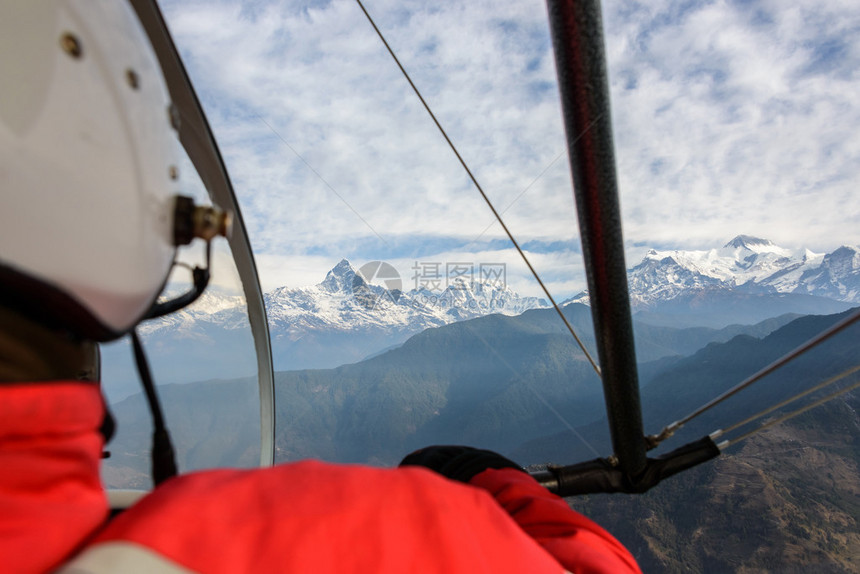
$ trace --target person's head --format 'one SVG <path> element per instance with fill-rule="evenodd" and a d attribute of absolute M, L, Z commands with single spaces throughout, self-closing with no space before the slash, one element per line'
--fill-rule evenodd
<path fill-rule="evenodd" d="M 155 54 L 130 5 L 121 1 L 30 0 L 0 3 L 0 194 L 0 307 L 49 328 L 61 330 L 83 340 L 102 341 L 117 338 L 134 327 L 151 310 L 170 272 L 177 243 L 174 233 L 178 187 L 179 145 L 169 95 Z"/>

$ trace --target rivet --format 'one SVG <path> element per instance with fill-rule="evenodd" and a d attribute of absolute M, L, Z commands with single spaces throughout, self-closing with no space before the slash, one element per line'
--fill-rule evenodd
<path fill-rule="evenodd" d="M 74 34 L 67 32 L 62 35 L 60 39 L 60 45 L 63 50 L 72 57 L 77 59 L 82 57 L 82 47 L 80 42 Z"/>
<path fill-rule="evenodd" d="M 129 85 L 133 90 L 137 90 L 140 84 L 140 80 L 138 74 L 132 69 L 126 69 L 126 78 Z"/>
<path fill-rule="evenodd" d="M 170 165 L 168 171 L 170 179 L 174 181 L 178 180 L 179 176 L 179 172 L 177 167 L 172 165 Z"/>
<path fill-rule="evenodd" d="M 178 132 L 180 130 L 181 122 L 181 117 L 178 109 L 175 104 L 171 103 L 168 107 L 168 117 L 170 124 L 174 130 Z"/>

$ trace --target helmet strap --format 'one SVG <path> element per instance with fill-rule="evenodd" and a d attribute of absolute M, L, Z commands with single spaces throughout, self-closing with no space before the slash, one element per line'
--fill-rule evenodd
<path fill-rule="evenodd" d="M 130 334 L 133 346 L 135 359 L 153 421 L 153 432 L 151 456 L 151 469 L 153 481 L 156 486 L 177 474 L 177 467 L 172 442 L 166 426 L 159 400 L 145 353 L 136 329 L 133 329 Z"/>

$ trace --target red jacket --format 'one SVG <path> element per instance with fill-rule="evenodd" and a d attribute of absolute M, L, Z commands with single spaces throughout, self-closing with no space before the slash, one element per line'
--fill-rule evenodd
<path fill-rule="evenodd" d="M 623 546 L 593 522 L 571 510 L 563 500 L 551 494 L 524 473 L 510 469 L 483 471 L 467 485 L 453 482 L 422 468 L 384 469 L 307 461 L 254 470 L 216 470 L 192 473 L 171 479 L 107 524 L 107 504 L 99 481 L 98 466 L 103 441 L 97 431 L 104 411 L 96 385 L 67 382 L 0 386 L 0 555 L 8 572 L 45 572 L 68 562 L 86 572 L 128 572 L 132 565 L 141 571 L 229 573 L 250 572 L 378 573 L 425 572 L 562 572 L 566 569 L 577 573 L 640 572 L 635 562 Z"/>

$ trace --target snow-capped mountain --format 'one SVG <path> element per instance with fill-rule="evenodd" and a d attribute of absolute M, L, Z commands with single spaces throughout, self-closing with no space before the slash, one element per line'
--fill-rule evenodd
<path fill-rule="evenodd" d="M 300 288 L 279 288 L 263 295 L 268 317 L 275 369 L 280 370 L 311 368 L 327 368 L 357 361 L 403 343 L 407 338 L 428 328 L 495 313 L 517 315 L 527 310 L 548 306 L 543 299 L 520 296 L 505 286 L 481 282 L 461 283 L 439 292 L 425 289 L 401 291 L 366 282 L 347 260 L 341 260 L 318 285 Z M 212 356 L 212 348 L 217 347 L 233 354 L 229 359 L 230 369 L 254 372 L 253 348 L 243 297 L 208 289 L 192 306 L 158 320 L 145 322 L 139 330 L 159 352 L 162 361 L 178 365 L 193 356 Z M 207 376 L 217 376 L 226 371 L 210 358 L 211 372 Z"/>
<path fill-rule="evenodd" d="M 216 325 L 229 330 L 246 328 L 247 324 L 247 316 L 245 310 L 245 301 L 243 296 L 221 291 L 216 288 L 208 288 L 193 304 L 159 319 L 143 322 L 139 328 L 139 332 L 144 335 L 170 332 L 182 338 L 200 338 L 206 336 L 205 329 L 197 328 L 201 325 Z M 171 290 L 159 299 L 166 300 L 179 296 L 183 292 Z"/>
<path fill-rule="evenodd" d="M 840 312 L 860 303 L 860 247 L 844 246 L 828 254 L 815 253 L 807 249 L 792 250 L 781 247 L 766 239 L 739 235 L 720 248 L 696 251 L 682 250 L 665 251 L 649 250 L 639 264 L 628 270 L 628 285 L 634 318 L 645 323 L 677 327 L 706 327 L 720 328 L 733 324 L 750 324 L 783 314 L 827 314 Z M 589 304 L 589 297 L 586 291 L 564 302 Z"/>
<path fill-rule="evenodd" d="M 817 254 L 805 249 L 794 251 L 777 246 L 769 240 L 740 235 L 721 248 L 704 251 L 649 251 L 641 263 L 629 271 L 629 285 L 633 307 L 642 307 L 658 301 L 667 301 L 692 292 L 726 290 L 747 293 L 771 293 L 811 295 L 851 303 L 860 303 L 860 248 L 844 246 L 829 254 Z"/>
<path fill-rule="evenodd" d="M 802 275 L 794 292 L 807 293 L 853 303 L 860 303 L 860 247 L 844 246 L 824 256 L 819 267 L 807 269 Z"/>
<path fill-rule="evenodd" d="M 267 293 L 265 300 L 270 327 L 276 334 L 287 333 L 298 336 L 317 330 L 348 331 L 374 329 L 405 329 L 412 332 L 418 332 L 427 328 L 494 313 L 517 315 L 529 309 L 548 306 L 545 300 L 533 297 L 522 297 L 508 288 L 487 283 L 474 282 L 447 288 L 440 292 L 423 289 L 407 291 L 390 291 L 381 286 L 366 283 L 361 277 L 357 278 L 355 270 L 345 258 L 337 264 L 319 285 L 295 289 L 283 287 Z M 356 296 L 356 286 L 361 293 Z"/>
<path fill-rule="evenodd" d="M 659 325 L 723 327 L 733 323 L 748 324 L 787 313 L 812 314 L 835 313 L 860 303 L 860 247 L 843 246 L 829 254 L 817 254 L 805 249 L 792 251 L 755 237 L 739 236 L 722 247 L 704 251 L 649 251 L 640 264 L 628 271 L 631 300 L 637 321 Z M 425 289 L 403 291 L 365 282 L 347 260 L 340 261 L 317 286 L 276 289 L 264 295 L 276 370 L 332 367 L 360 360 L 399 345 L 422 330 L 493 313 L 517 315 L 530 309 L 548 306 L 542 298 L 522 297 L 505 287 L 491 283 L 464 283 L 438 292 Z M 257 365 L 243 298 L 210 288 L 194 305 L 161 319 L 145 322 L 139 329 L 153 355 L 153 368 L 161 382 L 187 382 L 209 378 L 253 375 Z M 128 360 L 128 344 L 120 342 L 103 354 L 105 370 L 117 373 L 116 379 L 137 379 Z M 588 304 L 587 292 L 568 301 Z"/>

